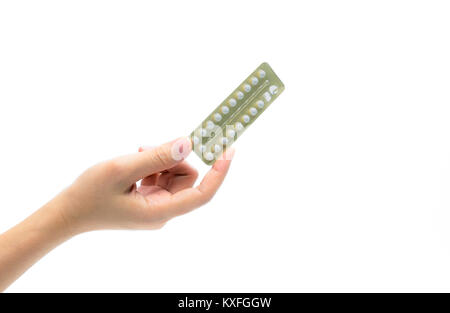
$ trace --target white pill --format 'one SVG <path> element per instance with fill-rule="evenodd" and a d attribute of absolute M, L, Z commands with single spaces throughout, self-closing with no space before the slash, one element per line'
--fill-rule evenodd
<path fill-rule="evenodd" d="M 269 92 L 273 95 L 275 95 L 278 91 L 278 87 L 274 85 L 273 85 L 269 87 Z"/>
<path fill-rule="evenodd" d="M 231 107 L 234 107 L 237 103 L 235 99 L 234 98 L 230 98 L 232 99 L 229 99 L 228 103 L 229 103 Z"/>
<path fill-rule="evenodd" d="M 221 109 L 222 113 L 224 114 L 228 114 L 229 112 L 229 108 L 227 106 L 223 106 Z"/>
<path fill-rule="evenodd" d="M 242 120 L 246 123 L 248 123 L 250 121 L 250 117 L 247 115 L 243 115 Z"/>
<path fill-rule="evenodd" d="M 214 158 L 214 157 L 213 153 L 209 152 L 208 152 L 204 154 L 205 159 L 209 161 L 213 160 Z"/>
<path fill-rule="evenodd" d="M 220 145 L 216 144 L 214 146 L 214 152 L 216 153 L 221 152 L 222 148 Z"/>
<path fill-rule="evenodd" d="M 259 70 L 259 72 L 258 73 L 260 78 L 264 78 L 266 74 L 264 70 Z"/>
<path fill-rule="evenodd" d="M 197 136 L 193 136 L 193 144 L 195 145 L 199 144 L 200 140 Z"/>
<path fill-rule="evenodd" d="M 259 108 L 263 108 L 264 106 L 264 101 L 260 100 L 258 100 L 257 103 L 256 103 Z"/>
<path fill-rule="evenodd" d="M 245 84 L 244 87 L 243 86 L 245 92 L 249 92 L 251 90 L 251 86 L 249 84 Z"/>
<path fill-rule="evenodd" d="M 208 134 L 207 133 L 206 129 L 202 128 L 200 128 L 199 132 L 200 136 L 204 137 Z"/>
<path fill-rule="evenodd" d="M 255 116 L 257 113 L 258 112 L 257 109 L 252 107 L 252 108 L 249 109 L 250 114 L 253 116 Z"/>
<path fill-rule="evenodd" d="M 218 113 L 216 113 L 215 115 L 214 113 L 214 118 L 216 122 L 218 122 L 222 120 L 222 116 Z"/>
<path fill-rule="evenodd" d="M 254 85 L 258 84 L 258 79 L 256 77 L 252 77 L 251 79 L 251 83 Z"/>
<path fill-rule="evenodd" d="M 234 138 L 236 132 L 233 130 L 231 129 L 227 131 L 227 136 L 233 138 Z"/>
<path fill-rule="evenodd" d="M 214 128 L 215 124 L 211 121 L 207 121 L 206 126 L 206 127 L 208 130 L 212 130 Z"/>
<path fill-rule="evenodd" d="M 265 92 L 263 95 L 264 97 L 267 102 L 271 100 L 271 96 L 269 92 Z"/>
<path fill-rule="evenodd" d="M 228 138 L 224 137 L 221 139 L 221 141 L 223 145 L 227 145 L 228 143 Z"/>
<path fill-rule="evenodd" d="M 238 131 L 242 131 L 244 128 L 245 127 L 241 124 L 243 123 L 237 122 L 235 125 L 235 129 Z"/>
<path fill-rule="evenodd" d="M 206 149 L 205 145 L 201 145 L 199 148 L 199 151 L 202 152 L 202 153 L 206 151 Z"/>
<path fill-rule="evenodd" d="M 236 93 L 238 99 L 240 100 L 243 99 L 244 95 L 240 90 L 238 93 L 237 91 L 237 95 Z"/>

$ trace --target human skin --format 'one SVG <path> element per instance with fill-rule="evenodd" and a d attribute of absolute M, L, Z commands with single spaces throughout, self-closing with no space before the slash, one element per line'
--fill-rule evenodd
<path fill-rule="evenodd" d="M 0 291 L 4 290 L 42 257 L 63 242 L 81 233 L 105 229 L 159 229 L 168 221 L 174 217 L 187 213 L 211 200 L 223 181 L 229 168 L 235 150 L 230 149 L 216 162 L 197 187 L 193 187 L 199 173 L 184 160 L 192 149 L 190 140 L 184 137 L 154 148 L 140 148 L 139 152 L 97 164 L 84 172 L 75 182 L 22 222 L 0 236 Z M 139 188 L 136 182 L 140 182 Z"/>

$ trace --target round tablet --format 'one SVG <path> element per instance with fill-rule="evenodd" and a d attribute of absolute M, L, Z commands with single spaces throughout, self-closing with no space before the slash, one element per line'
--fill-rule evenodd
<path fill-rule="evenodd" d="M 243 127 L 242 123 L 238 122 L 235 124 L 235 129 L 238 131 L 240 131 L 244 129 L 244 125 Z"/>
<path fill-rule="evenodd" d="M 252 77 L 251 80 L 252 85 L 254 85 L 258 84 L 258 79 L 256 77 Z"/>
<path fill-rule="evenodd" d="M 221 141 L 223 145 L 227 145 L 228 143 L 228 138 L 224 137 L 221 139 Z"/>
<path fill-rule="evenodd" d="M 202 137 L 206 137 L 207 133 L 206 129 L 202 128 L 201 127 L 199 133 Z"/>
<path fill-rule="evenodd" d="M 214 152 L 217 153 L 221 151 L 222 149 L 222 147 L 220 145 L 216 144 L 214 146 Z"/>
<path fill-rule="evenodd" d="M 205 153 L 206 149 L 205 145 L 201 145 L 200 147 L 199 145 L 199 151 L 203 153 L 204 151 Z"/>
<path fill-rule="evenodd" d="M 208 152 L 204 154 L 205 159 L 209 161 L 213 160 L 214 158 L 214 157 L 213 153 L 209 152 Z"/>
<path fill-rule="evenodd" d="M 249 84 L 245 84 L 243 87 L 245 92 L 249 92 L 251 90 L 251 86 Z"/>
<path fill-rule="evenodd" d="M 214 118 L 216 122 L 218 122 L 222 120 L 222 116 L 218 113 L 216 113 L 215 115 L 214 113 Z"/>
<path fill-rule="evenodd" d="M 252 107 L 252 108 L 249 109 L 249 113 L 253 116 L 254 116 L 258 113 L 257 109 Z"/>
<path fill-rule="evenodd" d="M 214 128 L 215 124 L 211 121 L 207 121 L 206 126 L 206 128 L 210 130 Z"/>
<path fill-rule="evenodd" d="M 237 97 L 239 100 L 243 99 L 244 95 L 241 91 L 238 91 L 236 95 L 237 95 Z"/>
<path fill-rule="evenodd" d="M 229 108 L 226 106 L 222 106 L 221 110 L 223 114 L 228 114 L 229 112 Z"/>
<path fill-rule="evenodd" d="M 247 115 L 243 115 L 242 119 L 245 123 L 249 123 L 250 119 L 251 118 Z"/>
<path fill-rule="evenodd" d="M 259 69 L 258 74 L 260 78 L 264 78 L 266 74 L 264 70 L 260 70 Z"/>
<path fill-rule="evenodd" d="M 193 144 L 195 145 L 199 144 L 200 140 L 197 136 L 193 136 Z"/>
<path fill-rule="evenodd" d="M 227 131 L 227 136 L 233 138 L 234 138 L 234 137 L 236 133 L 234 130 L 230 129 Z"/>
<path fill-rule="evenodd" d="M 264 101 L 260 100 L 259 99 L 256 103 L 259 108 L 263 108 L 264 106 Z"/>
<path fill-rule="evenodd" d="M 275 95 L 278 91 L 278 87 L 274 85 L 273 85 L 269 87 L 269 92 L 273 95 Z"/>
<path fill-rule="evenodd" d="M 228 103 L 229 103 L 231 107 L 234 107 L 237 103 L 235 99 L 234 98 L 230 98 L 232 99 L 229 99 Z"/>
<path fill-rule="evenodd" d="M 264 97 L 267 102 L 271 100 L 271 96 L 269 92 L 265 92 L 263 95 Z"/>

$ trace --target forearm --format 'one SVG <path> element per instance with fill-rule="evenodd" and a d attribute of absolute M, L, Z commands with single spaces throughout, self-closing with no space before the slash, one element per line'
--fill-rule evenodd
<path fill-rule="evenodd" d="M 152 149 L 140 149 L 140 152 L 100 163 L 88 169 L 69 187 L 35 213 L 18 225 L 0 236 L 0 291 L 5 289 L 37 261 L 54 248 L 76 234 L 88 231 L 104 229 L 159 229 L 170 219 L 188 212 L 208 202 L 214 195 L 224 179 L 229 167 L 233 153 L 232 148 L 216 161 L 197 187 L 193 187 L 198 175 L 197 171 L 184 160 L 192 150 L 190 138 L 184 137 Z M 174 151 L 178 151 L 182 157 L 174 157 Z M 135 185 L 140 181 L 140 186 Z"/>
<path fill-rule="evenodd" d="M 63 218 L 59 212 L 61 203 L 59 202 L 57 197 L 19 224 L 6 232 L 0 236 L 0 291 L 5 289 L 35 263 L 47 253 L 60 244 L 71 237 L 71 235 L 66 226 Z"/>

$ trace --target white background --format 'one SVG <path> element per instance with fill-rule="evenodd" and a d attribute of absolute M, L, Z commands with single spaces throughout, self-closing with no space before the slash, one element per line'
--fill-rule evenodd
<path fill-rule="evenodd" d="M 160 231 L 107 231 L 83 234 L 54 250 L 12 285 L 8 291 L 413 291 L 450 290 L 450 11 L 448 1 L 259 1 L 0 1 L 0 196 L 0 231 L 4 231 L 32 213 L 71 182 L 88 166 L 115 156 L 136 151 L 140 145 L 155 145 L 187 134 L 249 74 L 263 61 L 268 61 L 286 85 L 285 91 L 235 145 L 237 151 L 228 178 L 213 201 L 191 214 L 175 219 Z M 188 158 L 204 173 L 208 168 L 193 155 Z"/>

